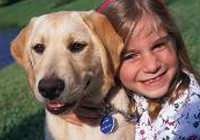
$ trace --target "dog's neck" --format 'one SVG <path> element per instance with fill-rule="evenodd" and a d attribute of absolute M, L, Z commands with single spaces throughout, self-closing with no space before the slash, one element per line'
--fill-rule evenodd
<path fill-rule="evenodd" d="M 110 90 L 106 97 L 104 98 L 103 103 L 105 105 L 104 114 L 107 115 L 111 114 L 120 113 L 124 118 L 127 122 L 137 122 L 139 118 L 139 115 L 135 106 L 134 102 L 132 102 L 132 96 L 129 95 L 123 87 L 117 86 L 113 86 Z M 117 98 L 116 96 L 119 96 L 116 94 L 120 94 L 121 92 L 125 93 L 121 95 L 121 96 L 128 97 L 128 101 L 124 100 L 124 101 L 123 100 L 123 97 L 118 99 L 121 99 L 123 102 L 128 102 L 127 103 L 123 104 L 121 104 L 122 106 L 116 105 L 114 101 L 113 103 L 114 98 Z M 126 105 L 128 105 L 128 109 L 127 107 Z M 123 105 L 124 105 L 126 106 L 123 107 Z"/>

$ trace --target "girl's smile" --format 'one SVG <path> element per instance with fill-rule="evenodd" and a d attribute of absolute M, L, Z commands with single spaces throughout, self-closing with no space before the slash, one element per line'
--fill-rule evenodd
<path fill-rule="evenodd" d="M 162 74 L 157 76 L 153 78 L 147 80 L 141 81 L 142 86 L 144 86 L 144 88 L 147 88 L 151 90 L 151 89 L 162 88 L 160 87 L 164 86 L 166 80 L 165 75 L 165 73 Z"/>

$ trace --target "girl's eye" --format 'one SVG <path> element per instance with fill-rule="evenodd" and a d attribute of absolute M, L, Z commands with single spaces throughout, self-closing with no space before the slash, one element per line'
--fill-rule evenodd
<path fill-rule="evenodd" d="M 122 61 L 130 60 L 131 58 L 131 60 L 136 59 L 136 57 L 139 55 L 132 53 L 128 54 L 126 54 L 122 56 Z"/>
<path fill-rule="evenodd" d="M 154 45 L 152 49 L 156 51 L 159 51 L 164 49 L 165 47 L 166 49 L 166 42 L 164 41 L 162 42 L 160 42 Z"/>
<path fill-rule="evenodd" d="M 152 46 L 152 50 L 159 51 L 163 50 L 164 49 L 168 46 L 168 43 L 170 43 L 170 37 L 169 36 L 165 36 L 163 37 L 162 37 L 156 41 L 154 42 L 156 43 Z"/>

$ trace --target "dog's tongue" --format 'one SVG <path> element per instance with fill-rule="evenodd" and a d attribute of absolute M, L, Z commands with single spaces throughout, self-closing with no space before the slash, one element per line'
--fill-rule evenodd
<path fill-rule="evenodd" d="M 52 101 L 47 104 L 47 105 L 51 107 L 61 107 L 65 105 L 64 103 L 53 101 Z"/>
<path fill-rule="evenodd" d="M 67 110 L 71 111 L 72 108 L 73 110 L 73 108 L 76 104 L 76 102 L 70 103 L 64 103 L 57 101 L 51 101 L 47 103 L 46 106 L 47 110 L 54 114 L 59 115 L 57 114 L 61 114 L 67 111 Z"/>

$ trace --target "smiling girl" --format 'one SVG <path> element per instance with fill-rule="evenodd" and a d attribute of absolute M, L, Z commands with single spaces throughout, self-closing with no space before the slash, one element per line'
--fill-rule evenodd
<path fill-rule="evenodd" d="M 161 0 L 123 0 L 119 1 L 111 0 L 106 0 L 97 11 L 106 15 L 118 33 L 124 40 L 126 47 L 122 54 L 122 62 L 119 71 L 119 78 L 124 86 L 132 97 L 135 102 L 140 114 L 139 122 L 136 125 L 136 140 L 196 140 L 200 139 L 200 96 L 199 77 L 194 71 L 191 65 L 180 33 L 167 8 Z"/>

